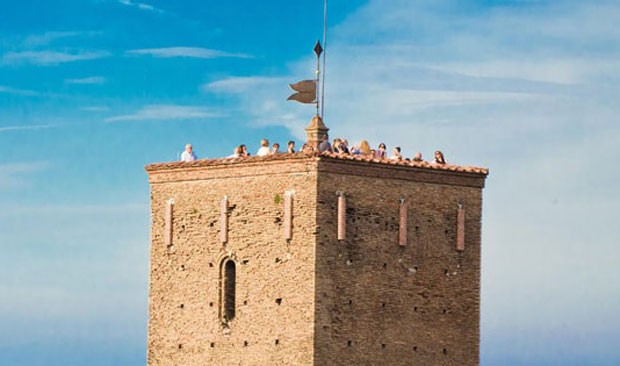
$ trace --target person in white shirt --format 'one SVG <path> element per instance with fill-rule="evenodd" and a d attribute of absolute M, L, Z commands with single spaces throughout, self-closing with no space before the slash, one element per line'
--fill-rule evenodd
<path fill-rule="evenodd" d="M 261 146 L 257 152 L 256 156 L 266 156 L 271 154 L 269 147 L 269 141 L 266 139 L 262 139 L 261 142 Z"/>
<path fill-rule="evenodd" d="M 197 159 L 196 155 L 194 154 L 192 145 L 191 144 L 187 144 L 185 147 L 185 151 L 182 153 L 181 157 L 181 161 L 186 162 L 191 162 Z"/>
<path fill-rule="evenodd" d="M 389 158 L 392 160 L 402 160 L 403 158 L 401 154 L 401 148 L 399 147 L 395 147 L 393 150 L 393 155 Z"/>

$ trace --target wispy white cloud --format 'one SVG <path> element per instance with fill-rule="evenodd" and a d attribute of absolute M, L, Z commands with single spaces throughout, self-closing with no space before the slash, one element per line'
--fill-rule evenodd
<path fill-rule="evenodd" d="M 99 205 L 95 204 L 71 205 L 43 204 L 44 205 L 30 205 L 16 204 L 5 206 L 8 210 L 6 212 L 16 216 L 22 215 L 26 216 L 37 215 L 102 215 L 125 214 L 141 213 L 148 212 L 148 205 L 141 203 L 124 203 L 122 204 Z M 30 171 L 34 167 L 27 167 Z M 0 216 L 4 216 L 1 212 Z M 43 165 L 45 168 L 47 165 Z M 0 169 L 2 169 L 1 164 Z"/>
<path fill-rule="evenodd" d="M 90 37 L 100 34 L 100 32 L 94 31 L 49 31 L 44 33 L 27 36 L 24 40 L 22 46 L 29 48 L 33 48 L 47 45 L 57 40 L 68 38 L 85 36 Z"/>
<path fill-rule="evenodd" d="M 7 65 L 30 64 L 42 66 L 49 66 L 64 63 L 88 60 L 98 59 L 110 56 L 110 53 L 106 51 L 85 51 L 67 52 L 51 51 L 31 51 L 9 52 L 2 56 L 1 63 Z"/>
<path fill-rule="evenodd" d="M 84 106 L 86 107 L 81 107 L 80 110 L 91 112 L 104 112 L 109 110 L 109 107 L 105 106 Z"/>
<path fill-rule="evenodd" d="M 15 131 L 26 130 L 35 130 L 46 129 L 50 128 L 55 127 L 55 125 L 47 124 L 43 125 L 24 125 L 8 126 L 0 127 L 0 133 L 3 132 Z"/>
<path fill-rule="evenodd" d="M 90 76 L 92 77 L 79 78 L 65 79 L 65 83 L 70 84 L 99 84 L 97 85 L 103 84 L 107 82 L 107 78 L 100 76 Z"/>
<path fill-rule="evenodd" d="M 13 94 L 17 95 L 30 96 L 35 96 L 39 95 L 39 92 L 33 91 L 31 90 L 19 89 L 6 86 L 0 85 L 0 93 Z"/>
<path fill-rule="evenodd" d="M 159 13 L 163 13 L 164 11 L 152 5 L 145 3 L 140 2 L 136 2 L 129 0 L 118 0 L 118 3 L 129 7 L 133 7 L 142 10 Z"/>
<path fill-rule="evenodd" d="M 498 78 L 505 78 L 564 84 L 575 84 L 586 83 L 601 74 L 614 75 L 614 71 L 620 69 L 620 61 L 613 59 L 606 59 L 552 58 L 554 59 L 530 60 L 514 60 L 504 59 L 463 63 L 462 62 L 438 63 L 434 66 L 439 70 L 453 72 L 475 77 Z"/>
<path fill-rule="evenodd" d="M 250 58 L 253 56 L 241 53 L 231 53 L 223 51 L 198 47 L 168 47 L 164 48 L 136 49 L 125 52 L 130 55 L 146 55 L 154 57 L 162 58 L 183 57 L 194 58 L 209 59 L 226 57 L 237 58 Z"/>
<path fill-rule="evenodd" d="M 134 113 L 110 117 L 104 120 L 107 122 L 143 121 L 168 120 L 178 120 L 199 119 L 214 118 L 221 117 L 221 115 L 203 107 L 182 105 L 148 105 Z"/>
<path fill-rule="evenodd" d="M 249 77 L 230 77 L 214 81 L 203 85 L 202 89 L 208 92 L 239 93 L 243 93 L 251 90 L 255 90 L 259 87 L 271 86 L 280 84 L 283 85 L 287 85 L 287 79 L 280 77 L 266 77 L 253 76 Z"/>
<path fill-rule="evenodd" d="M 44 161 L 36 161 L 34 162 L 26 162 L 12 163 L 0 165 L 0 190 L 19 189 L 30 185 L 29 179 L 31 175 L 38 173 L 48 168 L 50 164 Z"/>

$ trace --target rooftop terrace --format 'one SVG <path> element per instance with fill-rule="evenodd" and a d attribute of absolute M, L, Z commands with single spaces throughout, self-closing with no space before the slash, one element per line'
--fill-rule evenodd
<path fill-rule="evenodd" d="M 184 162 L 180 161 L 176 162 L 158 163 L 148 165 L 144 168 L 149 172 L 164 170 L 171 170 L 214 166 L 229 165 L 243 163 L 262 163 L 274 161 L 282 161 L 300 159 L 307 159 L 311 158 L 363 162 L 372 164 L 409 167 L 413 169 L 432 170 L 457 172 L 478 174 L 484 176 L 488 175 L 488 169 L 479 167 L 469 166 L 463 166 L 447 164 L 436 164 L 431 162 L 423 161 L 418 162 L 406 160 L 380 159 L 372 156 L 354 155 L 348 155 L 326 152 L 322 153 L 314 152 L 300 152 L 292 154 L 284 153 L 260 157 L 261 156 L 254 156 L 234 158 L 222 158 L 197 160 L 192 162 Z"/>

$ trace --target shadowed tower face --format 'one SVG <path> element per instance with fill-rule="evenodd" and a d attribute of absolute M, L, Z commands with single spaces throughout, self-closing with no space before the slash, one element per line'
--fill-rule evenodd
<path fill-rule="evenodd" d="M 147 167 L 151 189 L 151 265 L 149 302 L 148 365 L 478 365 L 479 342 L 480 236 L 482 191 L 487 173 L 486 169 L 348 158 L 332 154 L 297 154 L 264 157 L 204 160 L 188 163 L 153 164 Z"/>

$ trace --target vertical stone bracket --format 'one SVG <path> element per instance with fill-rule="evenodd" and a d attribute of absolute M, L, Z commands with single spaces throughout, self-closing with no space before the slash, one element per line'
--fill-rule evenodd
<path fill-rule="evenodd" d="M 457 251 L 464 251 L 465 247 L 465 209 L 462 204 L 458 203 L 457 224 L 457 234 L 456 247 Z"/>
<path fill-rule="evenodd" d="M 164 241 L 167 248 L 171 247 L 173 243 L 173 213 L 174 199 L 171 198 L 166 201 L 165 218 Z"/>
<path fill-rule="evenodd" d="M 290 190 L 285 192 L 284 197 L 284 236 L 285 240 L 292 240 L 292 230 L 293 208 L 293 201 L 294 191 Z"/>
<path fill-rule="evenodd" d="M 228 239 L 228 196 L 224 196 L 221 202 L 220 211 L 220 240 L 223 244 L 227 243 Z"/>
<path fill-rule="evenodd" d="M 400 201 L 399 224 L 399 245 L 403 247 L 407 245 L 407 233 L 408 211 L 408 207 L 406 202 L 404 198 L 401 198 Z"/>
<path fill-rule="evenodd" d="M 338 213 L 337 211 L 338 219 L 338 225 L 337 236 L 338 240 L 346 240 L 346 211 L 347 207 L 346 196 L 343 192 L 336 192 L 338 199 Z"/>

